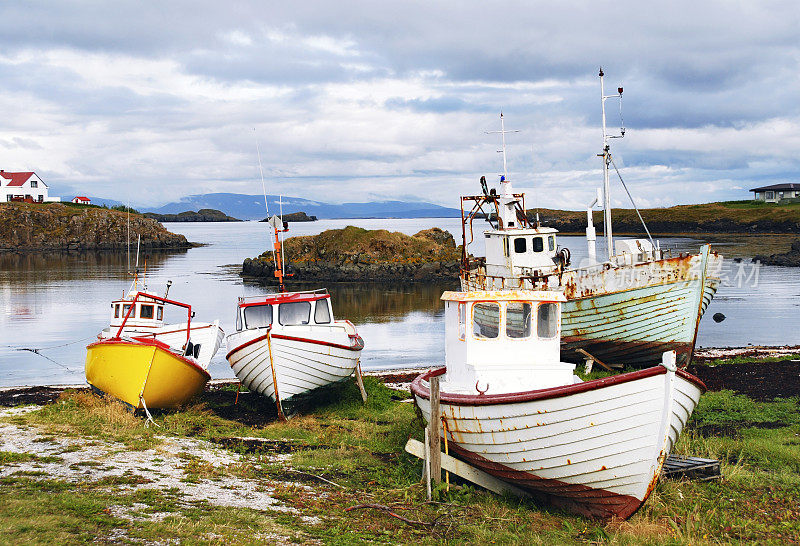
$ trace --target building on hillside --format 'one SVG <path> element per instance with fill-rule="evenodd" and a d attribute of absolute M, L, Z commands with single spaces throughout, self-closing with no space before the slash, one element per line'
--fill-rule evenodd
<path fill-rule="evenodd" d="M 0 169 L 0 202 L 17 201 L 21 201 L 38 203 L 47 202 L 60 201 L 60 197 L 48 197 L 48 187 L 35 172 L 8 172 Z"/>
<path fill-rule="evenodd" d="M 87 197 L 83 196 L 77 196 L 72 199 L 73 204 L 74 203 L 81 204 L 87 204 L 85 205 L 91 204 L 91 200 Z"/>
<path fill-rule="evenodd" d="M 790 183 L 783 183 L 751 189 L 750 191 L 754 192 L 754 200 L 761 201 L 776 203 L 784 199 L 791 199 L 800 198 L 800 184 Z"/>

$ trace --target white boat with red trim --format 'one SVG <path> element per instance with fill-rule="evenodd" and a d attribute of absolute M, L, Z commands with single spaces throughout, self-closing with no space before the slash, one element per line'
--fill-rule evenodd
<path fill-rule="evenodd" d="M 306 292 L 284 292 L 239 299 L 236 315 L 236 331 L 227 337 L 228 354 L 227 358 L 235 374 L 247 389 L 268 397 L 274 401 L 282 418 L 288 418 L 300 403 L 311 399 L 316 390 L 346 379 L 352 375 L 359 363 L 359 357 L 364 344 L 352 323 L 346 320 L 334 320 L 330 296 L 325 289 Z"/>
<path fill-rule="evenodd" d="M 567 510 L 590 517 L 629 518 L 648 498 L 658 479 L 662 465 L 706 387 L 699 379 L 676 367 L 674 352 L 665 352 L 660 366 L 583 382 L 574 373 L 575 365 L 560 361 L 561 304 L 566 300 L 560 292 L 525 290 L 479 291 L 445 292 L 446 368 L 430 371 L 416 378 L 410 387 L 425 420 L 441 419 L 450 453 L 492 475 L 531 492 L 535 496 Z M 441 374 L 440 415 L 430 416 L 429 378 Z"/>

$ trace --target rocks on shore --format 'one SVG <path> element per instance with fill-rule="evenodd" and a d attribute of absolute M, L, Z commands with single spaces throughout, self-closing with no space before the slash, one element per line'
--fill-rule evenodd
<path fill-rule="evenodd" d="M 385 230 L 370 230 L 349 226 L 343 229 L 328 230 L 315 236 L 293 237 L 285 241 L 284 248 L 289 270 L 293 275 L 289 280 L 299 282 L 368 282 L 389 283 L 451 281 L 458 276 L 461 252 L 451 234 L 438 228 L 423 230 L 412 236 Z M 266 282 L 275 282 L 271 250 L 253 259 L 247 258 L 243 264 L 242 274 Z"/>
<path fill-rule="evenodd" d="M 168 214 L 146 213 L 142 214 L 146 217 L 154 219 L 160 222 L 238 222 L 242 220 L 229 216 L 220 210 L 212 209 L 201 209 L 197 212 L 191 211 L 187 211 L 176 214 Z"/>
<path fill-rule="evenodd" d="M 753 257 L 753 261 L 761 262 L 762 264 L 769 265 L 795 267 L 800 267 L 800 240 L 796 240 L 791 244 L 791 248 L 789 252 L 780 254 L 764 255 L 757 255 Z"/>
<path fill-rule="evenodd" d="M 131 240 L 135 245 L 137 236 L 141 236 L 141 247 L 147 249 L 187 248 L 194 246 L 182 235 L 171 233 L 155 220 L 136 214 L 129 214 L 114 210 L 96 207 L 75 207 L 59 203 L 38 204 L 18 203 L 1 203 L 0 208 L 0 250 L 23 251 L 52 250 L 122 250 L 128 246 L 128 221 Z"/>

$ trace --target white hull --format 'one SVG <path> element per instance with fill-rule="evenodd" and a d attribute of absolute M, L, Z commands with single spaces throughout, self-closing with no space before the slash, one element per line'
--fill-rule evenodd
<path fill-rule="evenodd" d="M 259 393 L 277 402 L 287 411 L 292 404 L 317 389 L 343 380 L 352 375 L 357 365 L 363 343 L 350 323 L 335 323 L 330 326 L 314 325 L 285 326 L 271 330 L 264 328 L 245 330 L 228 335 L 227 341 L 229 352 L 227 357 L 236 376 L 248 390 Z"/>
<path fill-rule="evenodd" d="M 441 385 L 441 409 L 451 453 L 497 477 L 529 490 L 564 508 L 587 516 L 627 518 L 639 508 L 654 487 L 663 463 L 697 403 L 702 392 L 702 382 L 682 371 L 674 372 L 657 367 L 590 382 L 523 393 L 478 397 L 476 392 L 465 393 L 443 381 Z M 415 380 L 412 389 L 425 420 L 430 421 L 427 374 Z M 497 403 L 485 403 L 499 396 Z"/>

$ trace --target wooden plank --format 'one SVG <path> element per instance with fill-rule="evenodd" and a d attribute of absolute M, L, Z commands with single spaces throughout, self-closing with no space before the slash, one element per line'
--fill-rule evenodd
<path fill-rule="evenodd" d="M 430 377 L 429 383 L 430 387 L 430 420 L 428 425 L 429 433 L 428 439 L 430 448 L 430 457 L 429 466 L 432 480 L 436 485 L 442 482 L 441 469 L 441 429 L 440 404 L 440 376 Z"/>
<path fill-rule="evenodd" d="M 441 453 L 441 462 L 442 468 L 488 490 L 498 494 L 509 494 L 520 497 L 530 497 L 531 495 L 522 489 L 502 481 L 487 473 L 453 457 L 447 454 Z M 405 447 L 406 452 L 424 460 L 426 449 L 426 444 L 414 439 L 409 439 Z"/>
<path fill-rule="evenodd" d="M 365 404 L 367 401 L 367 394 L 364 387 L 362 375 L 360 365 L 360 359 L 358 359 L 357 364 L 355 369 L 355 373 L 356 381 L 360 391 L 363 403 Z"/>

